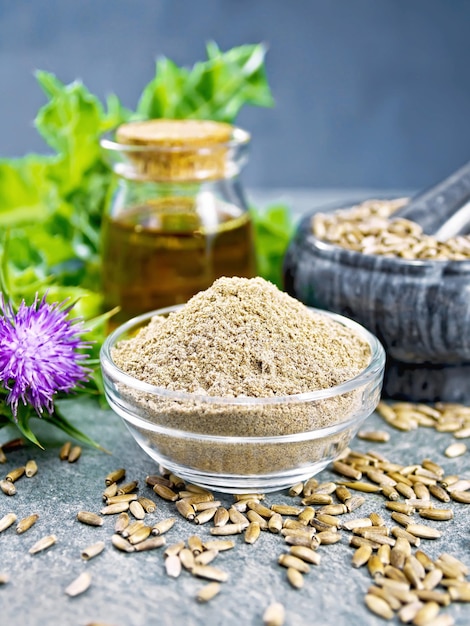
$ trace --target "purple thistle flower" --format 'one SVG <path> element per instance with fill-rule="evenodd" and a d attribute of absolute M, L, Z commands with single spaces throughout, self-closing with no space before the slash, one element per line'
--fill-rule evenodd
<path fill-rule="evenodd" d="M 0 317 L 0 382 L 9 393 L 6 402 L 10 404 L 13 415 L 16 418 L 20 398 L 25 405 L 29 403 L 40 415 L 46 410 L 51 414 L 53 410 L 53 397 L 59 392 L 69 392 L 82 381 L 86 381 L 91 371 L 82 364 L 88 355 L 78 351 L 88 347 L 89 343 L 82 341 L 79 334 L 83 332 L 83 322 L 79 319 L 69 319 L 68 314 L 73 305 L 66 306 L 66 301 L 61 303 L 48 304 L 44 296 L 39 302 L 37 294 L 32 306 L 27 306 L 23 301 L 15 315 L 11 305 L 4 302 L 3 294 L 0 294 L 0 308 L 4 315 Z"/>

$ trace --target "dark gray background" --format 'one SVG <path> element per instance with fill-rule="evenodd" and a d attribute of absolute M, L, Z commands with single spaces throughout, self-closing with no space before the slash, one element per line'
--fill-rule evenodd
<path fill-rule="evenodd" d="M 470 158 L 470 2 L 466 0 L 136 0 L 40 0 L 34 1 L 0 0 L 0 156 L 16 156 L 31 150 L 45 150 L 31 123 L 44 98 L 33 77 L 34 68 L 52 70 L 66 83 L 79 76 L 100 97 L 114 90 L 129 107 L 134 107 L 142 87 L 152 77 L 155 57 L 161 53 L 181 64 L 190 65 L 204 57 L 204 42 L 214 38 L 223 49 L 243 43 L 265 41 L 270 47 L 266 63 L 277 106 L 273 110 L 245 109 L 237 121 L 253 133 L 252 155 L 244 180 L 251 186 L 362 187 L 417 188 L 431 184 Z"/>

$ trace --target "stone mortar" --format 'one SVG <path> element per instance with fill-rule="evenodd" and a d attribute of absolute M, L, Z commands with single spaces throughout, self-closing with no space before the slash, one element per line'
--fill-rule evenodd
<path fill-rule="evenodd" d="M 309 306 L 330 310 L 351 318 L 363 325 L 376 335 L 386 348 L 388 360 L 384 384 L 384 394 L 392 397 L 417 401 L 449 401 L 470 402 L 470 387 L 468 383 L 470 372 L 470 261 L 434 261 L 410 260 L 373 255 L 366 255 L 320 241 L 313 235 L 311 225 L 313 212 L 304 216 L 290 245 L 284 261 L 284 284 L 286 291 Z"/>

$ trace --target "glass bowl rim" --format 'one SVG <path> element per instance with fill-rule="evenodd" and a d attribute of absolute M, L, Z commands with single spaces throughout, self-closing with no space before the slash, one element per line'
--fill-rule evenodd
<path fill-rule="evenodd" d="M 176 391 L 150 384 L 135 378 L 122 370 L 112 361 L 111 350 L 123 337 L 130 330 L 142 326 L 144 322 L 149 322 L 153 316 L 166 315 L 181 309 L 186 305 L 182 304 L 159 309 L 136 316 L 118 327 L 105 339 L 100 351 L 100 361 L 103 372 L 113 380 L 139 391 L 172 400 L 231 406 L 235 405 L 252 406 L 275 405 L 317 401 L 329 399 L 352 391 L 379 376 L 384 369 L 385 363 L 385 351 L 378 338 L 361 325 L 346 317 L 335 313 L 314 308 L 306 307 L 313 312 L 324 315 L 354 331 L 369 344 L 371 355 L 369 364 L 356 376 L 338 385 L 323 389 L 291 395 L 263 397 L 237 396 L 238 397 L 212 396 L 188 392 Z"/>
<path fill-rule="evenodd" d="M 113 134 L 109 133 L 101 137 L 100 142 L 101 148 L 109 152 L 133 153 L 135 154 L 144 153 L 172 153 L 189 152 L 200 154 L 210 154 L 217 150 L 232 148 L 236 148 L 247 145 L 251 139 L 251 134 L 247 131 L 237 126 L 233 126 L 232 136 L 228 141 L 222 142 L 210 142 L 200 145 L 193 145 L 190 143 L 173 146 L 164 146 L 156 144 L 147 144 L 143 145 L 129 144 L 123 144 L 113 139 Z"/>

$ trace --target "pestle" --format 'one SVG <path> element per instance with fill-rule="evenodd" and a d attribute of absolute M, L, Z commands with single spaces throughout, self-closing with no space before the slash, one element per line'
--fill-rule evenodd
<path fill-rule="evenodd" d="M 463 232 L 467 232 L 470 224 L 470 161 L 442 181 L 411 199 L 409 203 L 394 213 L 393 218 L 404 218 L 417 223 L 421 226 L 425 234 L 432 235 L 441 240 L 445 240 Z"/>

